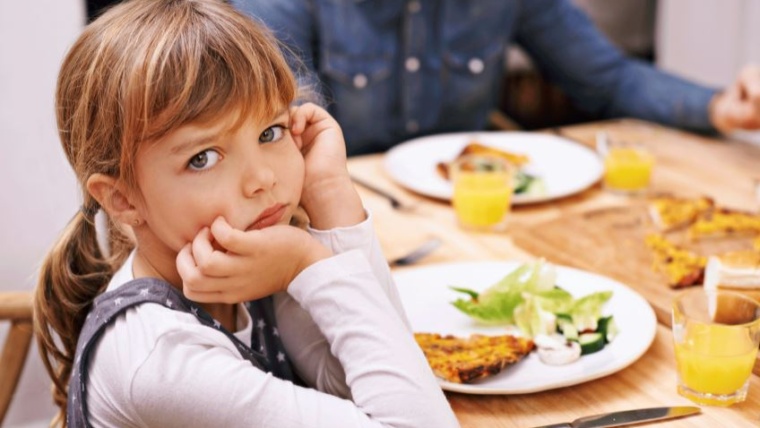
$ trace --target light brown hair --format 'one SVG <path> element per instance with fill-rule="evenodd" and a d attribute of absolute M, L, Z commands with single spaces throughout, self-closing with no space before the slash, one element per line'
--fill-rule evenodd
<path fill-rule="evenodd" d="M 154 141 L 184 125 L 216 119 L 228 114 L 238 114 L 238 123 L 247 118 L 270 118 L 293 101 L 298 90 L 293 74 L 284 60 L 277 43 L 266 29 L 219 0 L 133 0 L 113 7 L 87 27 L 67 54 L 59 74 L 56 97 L 57 124 L 63 149 L 82 186 L 84 208 L 74 216 L 43 262 L 35 297 L 35 330 L 43 362 L 53 381 L 53 400 L 61 409 L 53 424 L 65 425 L 68 386 L 80 331 L 94 298 L 104 290 L 115 271 L 125 260 L 134 245 L 112 222 L 109 229 L 110 253 L 107 257 L 99 248 L 93 218 L 100 207 L 84 187 L 88 177 L 97 173 L 109 175 L 136 189 L 135 158 L 139 145 Z"/>

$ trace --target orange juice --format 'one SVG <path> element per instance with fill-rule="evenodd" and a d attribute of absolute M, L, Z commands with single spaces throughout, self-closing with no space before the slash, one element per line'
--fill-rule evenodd
<path fill-rule="evenodd" d="M 679 388 L 679 392 L 687 396 L 694 401 L 702 404 L 719 405 L 728 405 L 735 402 L 729 399 L 712 398 L 707 394 L 729 396 L 742 389 L 751 374 L 758 349 L 747 330 L 733 326 L 713 325 L 690 325 L 684 341 L 675 345 L 675 351 L 679 377 L 684 388 Z M 691 390 L 700 394 L 692 395 Z"/>
<path fill-rule="evenodd" d="M 466 228 L 478 229 L 482 230 L 497 229 L 501 226 L 509 210 L 513 191 L 512 184 L 512 171 L 508 164 L 502 160 L 492 158 L 472 157 L 463 160 L 456 164 L 453 176 L 453 192 L 452 201 L 459 223 Z"/>
<path fill-rule="evenodd" d="M 604 181 L 606 187 L 611 190 L 628 191 L 632 192 L 639 191 L 646 189 L 649 185 L 654 162 L 652 155 L 647 152 L 642 148 L 630 147 L 610 147 L 609 151 L 604 161 L 605 168 Z"/>

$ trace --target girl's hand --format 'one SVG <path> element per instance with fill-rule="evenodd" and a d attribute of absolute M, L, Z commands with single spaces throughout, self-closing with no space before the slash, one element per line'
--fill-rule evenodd
<path fill-rule="evenodd" d="M 234 229 L 221 216 L 213 222 L 210 228 L 203 228 L 191 243 L 187 244 L 178 254 L 176 260 L 177 269 L 183 281 L 183 291 L 186 297 L 197 302 L 235 303 L 257 299 L 282 291 L 286 291 L 289 284 L 302 270 L 314 263 L 332 255 L 329 250 L 320 244 L 304 231 L 295 227 L 280 225 L 246 232 Z"/>
<path fill-rule="evenodd" d="M 360 198 L 354 188 L 346 167 L 346 152 L 344 139 L 338 123 L 323 109 L 311 103 L 291 108 L 291 118 L 290 131 L 305 160 L 305 176 L 301 202 L 309 217 L 313 227 L 324 230 L 342 226 L 350 226 L 363 221 L 365 217 Z"/>

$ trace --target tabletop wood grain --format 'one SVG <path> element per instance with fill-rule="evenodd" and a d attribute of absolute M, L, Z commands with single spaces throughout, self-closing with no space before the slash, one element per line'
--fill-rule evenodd
<path fill-rule="evenodd" d="M 641 205 L 642 200 L 612 194 L 601 189 L 599 183 L 573 196 L 545 203 L 513 207 L 506 233 L 476 233 L 464 231 L 457 226 L 455 216 L 448 202 L 428 198 L 408 191 L 392 182 L 384 170 L 382 154 L 350 158 L 349 172 L 417 206 L 413 211 L 395 211 L 385 199 L 357 186 L 366 206 L 373 212 L 374 223 L 383 249 L 389 259 L 401 255 L 431 237 L 438 237 L 444 244 L 417 265 L 474 260 L 527 260 L 544 256 L 550 261 L 603 274 L 619 280 L 637 291 L 652 305 L 660 322 L 654 344 L 640 359 L 627 368 L 606 377 L 579 385 L 534 394 L 479 396 L 451 393 L 447 396 L 463 427 L 526 427 L 568 421 L 587 415 L 625 409 L 671 405 L 690 405 L 689 401 L 675 393 L 676 371 L 669 327 L 669 306 L 675 291 L 668 288 L 663 278 L 651 271 L 647 255 L 640 252 L 626 256 L 625 247 L 604 239 L 606 231 L 594 232 L 593 222 L 583 223 L 582 219 L 592 213 Z M 563 128 L 560 134 L 590 147 L 598 130 L 606 131 L 611 137 L 638 141 L 648 146 L 657 158 L 651 191 L 691 195 L 710 195 L 722 206 L 756 211 L 760 205 L 755 198 L 754 179 L 760 178 L 760 148 L 740 142 L 722 140 L 675 130 L 636 120 L 616 120 Z M 760 376 L 752 375 L 748 401 L 728 408 L 704 407 L 702 415 L 656 424 L 665 427 L 760 427 Z M 588 232 L 582 240 L 579 233 Z"/>

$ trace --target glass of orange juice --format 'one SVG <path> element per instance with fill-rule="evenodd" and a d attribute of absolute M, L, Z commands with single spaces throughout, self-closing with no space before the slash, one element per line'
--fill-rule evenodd
<path fill-rule="evenodd" d="M 597 137 L 597 149 L 602 157 L 604 165 L 604 173 L 603 182 L 605 189 L 618 193 L 627 194 L 639 194 L 647 190 L 650 184 L 654 163 L 654 156 L 643 144 L 619 140 L 611 140 L 605 135 Z"/>
<path fill-rule="evenodd" d="M 725 406 L 744 401 L 748 392 L 749 381 L 760 344 L 760 303 L 742 294 L 729 291 L 706 291 L 702 289 L 693 289 L 680 294 L 674 301 L 672 313 L 672 324 L 678 375 L 678 393 L 698 404 Z"/>
<path fill-rule="evenodd" d="M 484 155 L 470 155 L 458 159 L 452 166 L 453 195 L 452 202 L 459 224 L 466 229 L 484 231 L 504 231 L 506 218 L 510 210 L 513 188 L 513 168 L 505 159 Z"/>

